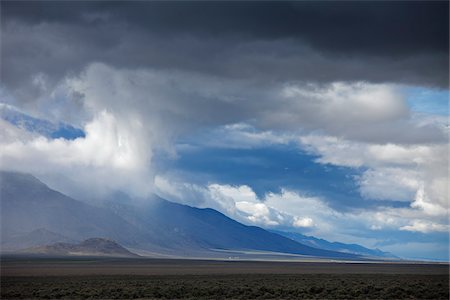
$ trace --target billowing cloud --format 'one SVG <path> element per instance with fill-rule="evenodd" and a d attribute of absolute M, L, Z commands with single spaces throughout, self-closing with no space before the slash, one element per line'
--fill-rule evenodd
<path fill-rule="evenodd" d="M 314 225 L 313 220 L 311 218 L 307 217 L 303 218 L 299 217 L 295 217 L 297 218 L 294 218 L 294 221 L 292 225 L 295 227 L 310 227 Z"/>
<path fill-rule="evenodd" d="M 187 194 L 194 198 L 198 207 L 210 207 L 212 206 L 227 215 L 243 222 L 247 224 L 268 227 L 292 226 L 299 227 L 309 227 L 313 226 L 313 221 L 310 217 L 306 217 L 301 213 L 298 215 L 293 214 L 284 207 L 275 194 L 270 194 L 264 199 L 260 199 L 250 187 L 245 185 L 237 186 L 215 184 L 210 184 L 206 187 L 174 181 L 168 182 L 167 179 L 157 176 L 156 183 L 157 193 L 164 197 L 169 197 L 177 201 L 182 202 L 188 200 L 190 204 L 193 200 L 189 201 L 189 197 L 184 196 Z M 286 205 L 292 205 L 288 198 Z"/>
<path fill-rule="evenodd" d="M 142 130 L 139 125 L 133 122 L 124 124 L 119 122 L 114 116 L 105 111 L 101 111 L 84 127 L 86 136 L 71 140 L 67 140 L 63 138 L 52 139 L 39 135 L 31 134 L 4 121 L 1 122 L 2 169 L 30 172 L 39 176 L 50 177 L 50 182 L 61 188 L 72 192 L 76 191 L 76 195 L 83 198 L 91 196 L 99 196 L 109 191 L 123 189 L 134 195 L 148 194 L 151 190 L 152 183 L 151 170 L 147 167 L 151 156 L 151 149 L 148 142 L 144 142 L 139 134 Z"/>
<path fill-rule="evenodd" d="M 412 206 L 422 209 L 427 213 L 431 214 L 434 209 L 432 205 L 437 205 L 444 213 L 448 211 L 448 200 L 447 196 L 448 188 L 448 149 L 449 145 L 445 143 L 417 145 L 385 144 L 377 144 L 350 142 L 339 138 L 313 135 L 300 138 L 302 144 L 322 156 L 318 159 L 319 163 L 357 167 L 368 167 L 360 179 L 361 194 L 367 198 L 390 200 L 410 201 Z"/>
<path fill-rule="evenodd" d="M 446 232 L 450 229 L 448 225 L 437 224 L 432 222 L 426 222 L 418 220 L 414 221 L 413 221 L 411 225 L 402 226 L 399 230 L 411 231 L 415 231 L 425 233 L 436 231 L 441 231 Z"/>

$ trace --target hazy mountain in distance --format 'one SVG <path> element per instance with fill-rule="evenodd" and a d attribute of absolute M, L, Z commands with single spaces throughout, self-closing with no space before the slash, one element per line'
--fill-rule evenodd
<path fill-rule="evenodd" d="M 11 250 L 51 244 L 58 242 L 72 243 L 77 241 L 72 239 L 48 230 L 44 228 L 40 228 L 30 232 L 18 234 L 9 233 L 7 236 L 2 236 L 2 243 L 1 245 L 3 250 Z"/>
<path fill-rule="evenodd" d="M 330 242 L 326 240 L 293 232 L 289 232 L 272 230 L 272 232 L 276 233 L 308 246 L 315 247 L 328 250 L 349 253 L 351 253 L 368 257 L 374 257 L 397 258 L 392 253 L 384 252 L 379 249 L 370 249 L 357 244 L 348 244 L 337 242 Z"/>
<path fill-rule="evenodd" d="M 36 230 L 45 230 L 54 233 L 53 237 L 78 241 L 94 237 L 102 237 L 114 240 L 128 248 L 145 250 L 155 253 L 164 253 L 180 256 L 212 256 L 223 255 L 220 251 L 261 251 L 325 257 L 353 259 L 358 257 L 352 254 L 314 248 L 255 226 L 246 226 L 212 209 L 201 209 L 171 202 L 158 198 L 137 205 L 130 201 L 111 201 L 106 207 L 96 207 L 73 199 L 50 188 L 31 175 L 12 172 L 0 172 L 0 179 L 2 248 L 18 241 L 17 236 L 36 235 Z M 37 241 L 33 246 L 42 245 L 41 238 Z M 16 243 L 16 249 L 21 248 Z"/>
<path fill-rule="evenodd" d="M 24 253 L 59 256 L 97 256 L 120 257 L 140 257 L 136 254 L 131 252 L 116 242 L 112 240 L 101 238 L 90 238 L 77 244 L 69 243 L 59 243 L 29 248 L 23 251 Z"/>

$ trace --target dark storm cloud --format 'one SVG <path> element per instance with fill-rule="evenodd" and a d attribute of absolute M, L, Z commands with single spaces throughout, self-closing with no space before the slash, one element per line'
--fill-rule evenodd
<path fill-rule="evenodd" d="M 119 67 L 140 68 L 175 69 L 204 73 L 208 75 L 250 79 L 262 82 L 285 81 L 305 81 L 322 82 L 364 80 L 375 82 L 393 82 L 427 86 L 448 87 L 448 2 L 233 2 L 175 1 L 163 2 L 122 2 L 46 1 L 22 2 L 2 2 L 2 81 L 20 101 L 36 98 L 39 88 L 32 84 L 32 76 L 43 72 L 50 86 L 69 73 L 76 74 L 90 63 L 96 61 Z"/>
<path fill-rule="evenodd" d="M 127 20 L 148 28 L 154 28 L 166 33 L 182 32 L 214 35 L 235 34 L 249 38 L 262 39 L 277 39 L 282 38 L 302 39 L 315 48 L 325 52 L 339 52 L 344 55 L 361 53 L 379 55 L 408 55 L 416 53 L 439 52 L 448 53 L 448 3 L 434 2 L 430 4 L 423 2 L 408 3 L 402 2 L 391 3 L 323 2 L 316 3 L 310 2 L 220 2 L 216 3 L 194 2 L 172 3 L 156 3 L 152 6 L 136 2 L 134 6 L 123 4 L 121 8 L 116 6 L 113 14 L 120 18 L 121 14 Z"/>
<path fill-rule="evenodd" d="M 448 53 L 448 2 L 443 2 L 331 2 L 207 2 L 202 1 L 160 2 L 99 2 L 95 3 L 75 2 L 66 2 L 58 3 L 41 1 L 32 3 L 15 3 L 7 2 L 4 6 L 4 16 L 16 17 L 34 23 L 45 21 L 56 22 L 89 22 L 88 16 L 100 15 L 109 16 L 112 21 L 122 21 L 142 27 L 149 31 L 170 34 L 186 33 L 195 35 L 199 34 L 212 35 L 236 34 L 244 37 L 260 39 L 299 38 L 304 40 L 314 47 L 326 52 L 361 53 L 380 55 L 407 55 L 433 52 Z"/>

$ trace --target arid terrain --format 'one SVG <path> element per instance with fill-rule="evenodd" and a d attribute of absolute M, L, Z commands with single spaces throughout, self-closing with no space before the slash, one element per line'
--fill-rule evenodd
<path fill-rule="evenodd" d="M 448 299 L 449 268 L 448 264 L 392 263 L 296 262 L 230 261 L 158 259 L 68 258 L 5 257 L 2 261 L 1 299 L 48 298 L 95 298 L 99 299 L 112 298 L 220 298 L 247 299 L 257 298 L 272 299 L 324 298 L 341 299 L 355 298 L 386 299 Z"/>

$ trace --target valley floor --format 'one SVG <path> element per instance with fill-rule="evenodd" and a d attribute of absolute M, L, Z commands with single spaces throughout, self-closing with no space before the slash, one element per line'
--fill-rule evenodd
<path fill-rule="evenodd" d="M 100 299 L 121 298 L 164 298 L 245 299 L 259 298 L 272 299 L 326 298 L 331 299 L 363 298 L 380 299 L 449 299 L 449 264 L 358 263 L 294 262 L 262 262 L 154 259 L 45 258 L 3 258 L 1 265 L 1 299 L 47 298 L 95 298 Z"/>

